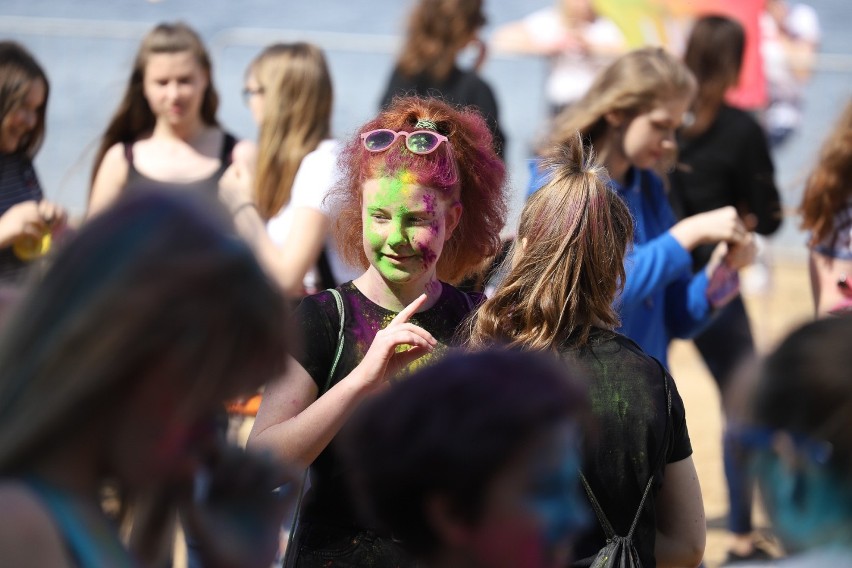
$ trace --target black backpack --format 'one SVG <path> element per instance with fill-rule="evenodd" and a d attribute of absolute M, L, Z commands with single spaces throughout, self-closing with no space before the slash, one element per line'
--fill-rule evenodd
<path fill-rule="evenodd" d="M 591 562 L 590 568 L 649 568 L 642 566 L 638 553 L 633 543 L 633 535 L 651 489 L 654 478 L 654 473 L 659 467 L 654 470 L 646 486 L 640 503 L 635 514 L 627 536 L 617 535 L 602 509 L 584 475 L 580 471 L 580 478 L 600 524 L 603 529 L 607 539 L 604 547 L 600 549 Z M 671 419 L 671 395 L 668 383 L 668 377 L 664 370 L 663 374 L 667 403 L 666 433 L 664 435 L 664 442 L 660 458 L 661 463 L 665 458 Z"/>

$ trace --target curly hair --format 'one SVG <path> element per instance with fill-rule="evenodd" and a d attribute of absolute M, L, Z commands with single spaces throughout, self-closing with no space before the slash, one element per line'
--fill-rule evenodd
<path fill-rule="evenodd" d="M 531 196 L 522 213 L 514 248 L 506 260 L 507 274 L 494 293 L 473 316 L 469 344 L 476 348 L 498 343 L 540 350 L 555 349 L 585 344 L 593 325 L 617 326 L 620 320 L 612 302 L 625 280 L 624 257 L 633 237 L 632 217 L 625 203 L 608 185 L 608 177 L 604 168 L 595 162 L 593 154 L 585 151 L 579 134 L 575 133 L 574 139 L 562 147 L 562 155 L 547 162 L 549 181 Z"/>
<path fill-rule="evenodd" d="M 808 178 L 800 210 L 802 215 L 802 229 L 812 231 L 809 245 L 813 246 L 831 235 L 834 227 L 834 215 L 841 210 L 852 196 L 852 141 L 852 99 L 850 99 L 834 130 L 823 143 L 818 163 Z"/>
<path fill-rule="evenodd" d="M 483 0 L 421 0 L 413 9 L 409 18 L 406 39 L 397 63 L 399 70 L 405 75 L 410 77 L 425 73 L 439 81 L 446 79 L 455 64 L 457 53 L 463 49 L 485 23 L 485 18 L 482 11 Z"/>
<path fill-rule="evenodd" d="M 437 264 L 437 277 L 452 284 L 480 269 L 501 249 L 500 234 L 507 216 L 505 166 L 493 149 L 492 136 L 482 115 L 472 107 L 457 109 L 438 99 L 408 96 L 395 98 L 378 116 L 361 127 L 345 145 L 339 158 L 340 177 L 328 196 L 334 218 L 333 229 L 341 257 L 350 264 L 367 268 L 369 264 L 363 248 L 362 196 L 364 182 L 372 178 L 411 174 L 415 183 L 439 190 L 447 199 L 458 200 L 463 207 L 462 219 L 445 245 Z M 415 125 L 422 120 L 431 121 L 449 141 L 430 154 L 420 155 L 411 153 L 400 143 L 385 151 L 376 153 L 366 150 L 360 137 L 361 133 L 381 128 L 410 132 L 420 129 Z"/>

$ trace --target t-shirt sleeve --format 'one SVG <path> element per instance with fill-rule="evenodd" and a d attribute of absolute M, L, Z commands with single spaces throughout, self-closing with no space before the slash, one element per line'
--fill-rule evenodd
<path fill-rule="evenodd" d="M 329 314 L 317 297 L 331 294 L 326 292 L 304 298 L 294 312 L 294 319 L 295 327 L 301 331 L 298 347 L 290 353 L 312 377 L 318 389 L 322 390 L 325 386 L 331 366 L 337 339 L 337 335 L 331 327 L 338 325 L 338 321 L 331 322 Z M 335 305 L 332 300 L 331 306 Z"/>
<path fill-rule="evenodd" d="M 692 455 L 693 452 L 689 435 L 685 414 L 685 407 L 674 380 L 671 376 L 667 374 L 666 378 L 669 383 L 669 387 L 672 401 L 671 411 L 672 429 L 672 434 L 669 445 L 669 454 L 666 463 L 673 463 L 684 459 Z"/>

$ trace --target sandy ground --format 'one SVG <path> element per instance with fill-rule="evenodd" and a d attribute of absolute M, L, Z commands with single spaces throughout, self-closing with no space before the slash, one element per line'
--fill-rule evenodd
<path fill-rule="evenodd" d="M 706 568 L 716 568 L 724 560 L 727 549 L 726 517 L 727 513 L 727 489 L 724 477 L 721 448 L 721 431 L 722 421 L 718 389 L 691 341 L 675 341 L 669 353 L 671 371 L 684 401 L 696 464 L 703 492 L 708 528 L 705 562 Z M 802 255 L 785 255 L 779 252 L 775 254 L 770 266 L 768 283 L 763 290 L 753 290 L 744 294 L 758 351 L 764 353 L 770 349 L 792 329 L 812 318 L 812 306 L 806 256 Z M 759 531 L 768 531 L 768 526 L 757 504 L 756 525 Z M 752 274 L 747 272 L 743 274 L 745 283 Z"/>

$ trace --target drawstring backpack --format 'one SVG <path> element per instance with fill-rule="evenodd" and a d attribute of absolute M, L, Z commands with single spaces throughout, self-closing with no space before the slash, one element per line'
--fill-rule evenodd
<path fill-rule="evenodd" d="M 600 524 L 606 536 L 606 543 L 593 558 L 590 568 L 650 568 L 642 565 L 637 551 L 633 543 L 633 536 L 654 480 L 654 473 L 658 468 L 654 470 L 646 485 L 643 495 L 627 535 L 623 536 L 617 535 L 601 507 L 584 475 L 580 471 L 580 478 Z M 666 426 L 663 445 L 659 462 L 663 461 L 666 455 L 666 448 L 671 419 L 671 394 L 666 373 L 663 373 L 667 404 Z"/>

